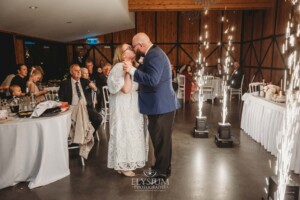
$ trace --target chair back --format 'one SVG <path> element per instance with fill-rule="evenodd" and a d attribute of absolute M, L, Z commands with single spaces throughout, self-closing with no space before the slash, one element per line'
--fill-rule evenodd
<path fill-rule="evenodd" d="M 184 89 L 185 87 L 185 76 L 181 74 L 178 74 L 177 79 L 179 89 Z"/>
<path fill-rule="evenodd" d="M 241 91 L 243 87 L 244 77 L 246 75 L 243 75 L 241 82 L 240 90 L 241 88 Z"/>
<path fill-rule="evenodd" d="M 207 87 L 212 87 L 213 86 L 213 82 L 214 76 L 207 75 L 209 76 L 204 76 L 204 86 Z"/>
<path fill-rule="evenodd" d="M 185 83 L 186 79 L 185 75 L 179 74 L 177 76 L 178 89 L 177 91 L 177 95 L 180 99 L 182 97 L 184 103 L 185 101 Z"/>
<path fill-rule="evenodd" d="M 102 87 L 102 91 L 104 102 L 104 108 L 107 109 L 109 108 L 109 102 L 110 94 L 108 88 L 108 86 L 104 86 Z"/>
<path fill-rule="evenodd" d="M 104 104 L 104 109 L 102 109 L 102 114 L 103 118 L 102 123 L 104 127 L 103 127 L 105 131 L 106 126 L 106 122 L 109 122 L 109 101 L 110 95 L 109 91 L 108 86 L 103 86 L 102 89 Z"/>
<path fill-rule="evenodd" d="M 253 93 L 258 91 L 258 87 L 263 83 L 257 82 L 252 82 L 254 83 L 249 83 L 249 93 Z"/>

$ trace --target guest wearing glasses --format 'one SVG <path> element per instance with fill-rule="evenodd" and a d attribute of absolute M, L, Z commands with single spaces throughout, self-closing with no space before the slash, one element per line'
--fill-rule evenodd
<path fill-rule="evenodd" d="M 86 105 L 89 117 L 89 119 L 91 122 L 95 130 L 97 130 L 100 124 L 101 124 L 102 118 L 100 114 L 96 111 L 93 105 L 92 97 L 92 93 L 91 90 L 97 91 L 97 88 L 95 84 L 86 79 L 81 78 L 81 70 L 79 65 L 77 64 L 72 64 L 70 67 L 70 71 L 71 77 L 63 81 L 60 86 L 58 93 L 59 95 L 59 100 L 67 102 L 71 105 L 78 105 L 79 99 L 83 97 L 83 100 Z"/>
<path fill-rule="evenodd" d="M 133 170 L 144 167 L 148 157 L 146 149 L 143 115 L 139 112 L 138 103 L 138 83 L 134 82 L 129 73 L 123 71 L 123 61 L 134 62 L 135 54 L 129 44 L 122 44 L 116 48 L 113 60 L 114 65 L 108 77 L 107 82 L 110 94 L 110 136 L 108 154 L 108 168 L 112 168 L 126 176 L 135 176 Z"/>

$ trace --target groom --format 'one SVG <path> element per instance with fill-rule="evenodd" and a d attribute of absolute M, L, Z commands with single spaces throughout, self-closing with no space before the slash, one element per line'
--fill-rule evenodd
<path fill-rule="evenodd" d="M 131 62 L 124 62 L 124 71 L 129 72 L 135 81 L 139 83 L 139 108 L 141 113 L 147 115 L 149 121 L 148 128 L 154 148 L 155 159 L 156 161 L 152 169 L 156 171 L 156 178 L 161 178 L 165 180 L 170 176 L 171 172 L 172 139 L 172 132 L 175 115 L 175 111 L 179 108 L 179 104 L 177 100 L 176 95 L 172 87 L 172 83 L 171 64 L 166 54 L 157 46 L 153 44 L 145 33 L 137 33 L 132 40 L 132 47 L 137 57 L 144 56 L 143 64 L 140 65 L 138 69 L 134 68 Z"/>

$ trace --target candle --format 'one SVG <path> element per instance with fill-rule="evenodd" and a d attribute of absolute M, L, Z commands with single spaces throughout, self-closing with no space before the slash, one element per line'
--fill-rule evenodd
<path fill-rule="evenodd" d="M 280 88 L 282 92 L 283 89 L 283 80 L 281 79 L 280 84 Z"/>

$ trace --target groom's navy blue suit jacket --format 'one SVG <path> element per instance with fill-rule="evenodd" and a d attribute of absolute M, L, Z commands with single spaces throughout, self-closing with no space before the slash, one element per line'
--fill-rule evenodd
<path fill-rule="evenodd" d="M 134 80 L 139 83 L 139 108 L 141 113 L 149 115 L 154 115 L 167 113 L 175 110 L 179 108 L 180 106 L 177 99 L 176 94 L 173 89 L 172 84 L 172 78 L 170 62 L 167 56 L 160 48 L 155 45 L 153 45 L 149 50 L 145 56 L 142 65 L 135 71 L 134 76 Z"/>

